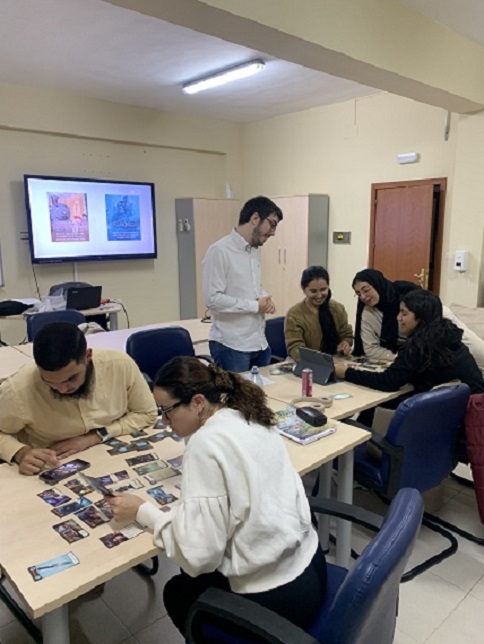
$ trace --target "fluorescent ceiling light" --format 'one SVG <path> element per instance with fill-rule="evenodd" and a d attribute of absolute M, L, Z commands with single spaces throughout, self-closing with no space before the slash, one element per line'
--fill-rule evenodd
<path fill-rule="evenodd" d="M 193 94 L 201 91 L 219 86 L 229 82 L 250 76 L 264 69 L 265 63 L 261 60 L 257 59 L 240 65 L 235 66 L 187 83 L 183 85 L 183 91 L 189 94 Z"/>

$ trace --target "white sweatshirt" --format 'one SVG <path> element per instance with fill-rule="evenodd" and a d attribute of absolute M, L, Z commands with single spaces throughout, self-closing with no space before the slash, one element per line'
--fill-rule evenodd
<path fill-rule="evenodd" d="M 154 544 L 166 550 L 166 555 L 192 576 L 217 570 L 227 577 L 234 592 L 245 593 L 263 592 L 292 581 L 306 569 L 317 549 L 318 537 L 311 523 L 310 511 L 301 480 L 291 464 L 283 441 L 276 429 L 248 423 L 238 411 L 225 408 L 215 413 L 189 440 L 184 454 L 181 501 L 170 513 L 162 513 L 150 502 L 143 503 L 138 512 L 136 520 L 154 530 Z"/>

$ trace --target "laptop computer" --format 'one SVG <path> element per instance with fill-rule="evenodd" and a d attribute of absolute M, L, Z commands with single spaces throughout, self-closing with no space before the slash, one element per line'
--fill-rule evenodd
<path fill-rule="evenodd" d="M 97 308 L 101 305 L 101 300 L 102 286 L 88 286 L 86 287 L 75 287 L 67 289 L 66 294 L 66 308 L 69 309 L 83 310 Z"/>
<path fill-rule="evenodd" d="M 300 361 L 295 365 L 294 374 L 301 377 L 303 369 L 310 368 L 313 372 L 313 382 L 318 384 L 325 385 L 336 381 L 334 370 L 334 362 L 332 356 L 315 350 L 309 349 L 305 347 L 300 347 Z"/>

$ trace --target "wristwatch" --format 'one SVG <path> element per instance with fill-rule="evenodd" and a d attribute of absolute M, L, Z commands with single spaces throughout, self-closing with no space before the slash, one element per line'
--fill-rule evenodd
<path fill-rule="evenodd" d="M 100 428 L 95 430 L 95 432 L 100 439 L 102 443 L 106 442 L 110 437 L 106 428 Z"/>

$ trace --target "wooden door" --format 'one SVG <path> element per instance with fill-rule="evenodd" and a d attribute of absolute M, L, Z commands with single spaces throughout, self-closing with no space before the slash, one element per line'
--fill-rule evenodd
<path fill-rule="evenodd" d="M 369 262 L 370 267 L 380 270 L 390 280 L 407 280 L 417 283 L 439 294 L 442 244 L 443 208 L 446 179 L 430 180 L 377 184 L 372 185 L 372 207 Z"/>
<path fill-rule="evenodd" d="M 296 196 L 278 199 L 277 203 L 283 212 L 284 218 L 281 224 L 284 239 L 283 262 L 283 274 L 284 288 L 283 309 L 280 314 L 285 315 L 288 309 L 304 298 L 300 285 L 301 276 L 303 271 L 308 266 L 308 196 Z"/>

